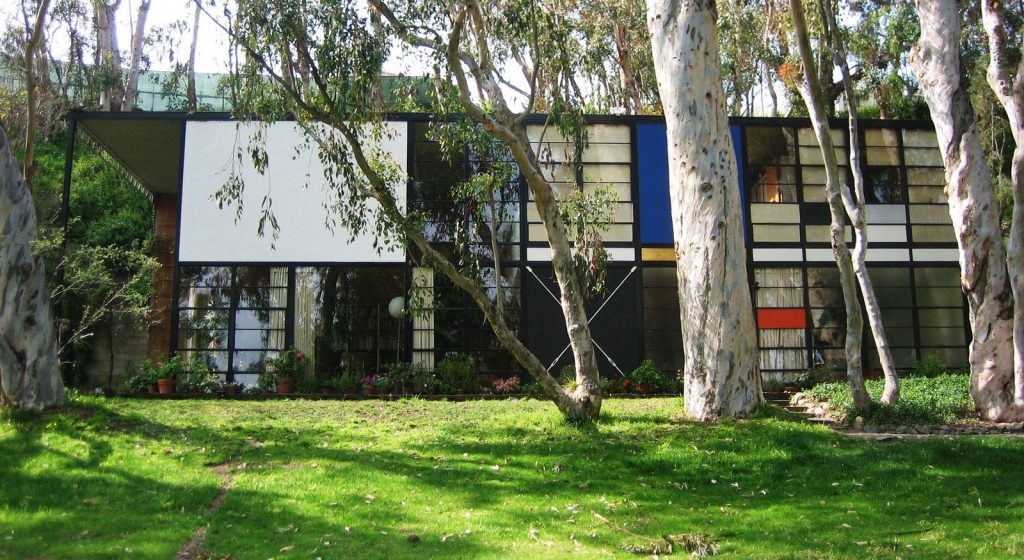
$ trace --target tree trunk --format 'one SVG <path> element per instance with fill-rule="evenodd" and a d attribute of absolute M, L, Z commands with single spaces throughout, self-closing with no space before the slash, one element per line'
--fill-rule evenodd
<path fill-rule="evenodd" d="M 139 5 L 132 40 L 132 49 L 129 69 L 124 91 L 124 95 L 121 104 L 121 111 L 128 112 L 134 109 L 138 87 L 138 83 L 141 66 L 141 59 L 146 21 L 150 5 L 149 0 L 142 0 Z"/>
<path fill-rule="evenodd" d="M 187 99 L 187 111 L 194 112 L 198 109 L 196 86 L 195 61 L 197 49 L 198 35 L 201 11 L 201 4 L 197 2 L 195 8 L 192 32 L 192 38 L 187 66 L 187 89 L 186 93 Z"/>
<path fill-rule="evenodd" d="M 0 126 L 0 252 L 0 407 L 38 410 L 64 403 L 64 392 L 58 363 L 56 335 L 41 257 L 32 253 L 37 232 L 35 209 L 32 198 L 19 172 L 5 132 Z"/>
<path fill-rule="evenodd" d="M 713 1 L 648 0 L 648 25 L 651 33 L 654 65 L 666 117 L 671 205 L 677 265 L 684 358 L 684 404 L 688 415 L 702 422 L 726 416 L 747 416 L 762 403 L 758 356 L 746 262 L 746 254 L 736 160 L 732 145 L 719 66 L 715 8 Z"/>
<path fill-rule="evenodd" d="M 26 111 L 27 115 L 26 124 L 23 169 L 23 175 L 27 185 L 31 190 L 34 164 L 34 155 L 35 133 L 37 116 L 35 75 L 34 60 L 36 52 L 40 46 L 45 19 L 49 4 L 49 0 L 43 0 L 39 5 L 31 35 L 25 50 L 26 63 L 25 61 L 27 101 Z M 49 76 L 46 76 L 45 80 L 49 81 Z"/>
<path fill-rule="evenodd" d="M 858 136 L 859 119 L 857 115 L 858 103 L 847 60 L 844 43 L 831 8 L 827 8 L 825 14 L 828 31 L 832 35 L 833 58 L 841 73 L 841 82 L 843 86 L 849 114 L 849 161 L 854 179 L 854 188 L 853 207 L 846 207 L 847 213 L 851 218 L 856 240 L 852 256 L 854 270 L 858 280 L 873 337 L 885 380 L 881 402 L 888 405 L 895 405 L 899 398 L 900 384 L 882 320 L 880 308 L 866 264 L 867 236 L 864 178 L 861 166 L 861 154 Z M 846 196 L 843 201 L 846 202 L 852 197 Z"/>
<path fill-rule="evenodd" d="M 959 51 L 960 19 L 956 0 L 916 0 L 916 9 L 920 19 L 921 35 L 910 57 L 910 65 L 920 85 L 931 114 L 945 166 L 947 199 L 958 244 L 962 286 L 969 302 L 969 315 L 973 336 L 970 346 L 971 390 L 976 409 L 987 420 L 1006 420 L 1022 416 L 1013 404 L 1013 319 L 1014 315 L 1013 294 L 1009 283 L 1000 227 L 998 203 L 995 198 L 991 175 L 980 143 L 977 120 L 962 78 L 963 72 Z"/>
<path fill-rule="evenodd" d="M 1014 401 L 1019 416 L 1024 415 L 1024 269 L 1024 177 L 1024 59 L 1019 61 L 1014 73 L 1011 60 L 1014 54 L 1007 35 L 1012 32 L 1007 21 L 1003 3 L 992 0 L 982 0 L 983 21 L 988 39 L 990 58 L 987 74 L 988 82 L 1007 115 L 1015 145 L 1012 162 L 1011 175 L 1014 208 L 1013 209 L 1009 242 L 1007 248 L 1007 265 L 1013 297 Z"/>
<path fill-rule="evenodd" d="M 121 0 L 108 4 L 104 0 L 100 0 L 95 3 L 95 21 L 97 36 L 97 68 L 101 77 L 100 81 L 101 85 L 99 103 L 101 111 L 110 111 L 120 99 L 119 88 L 120 81 L 121 63 L 117 34 L 115 14 Z"/>
<path fill-rule="evenodd" d="M 863 319 L 858 300 L 854 267 L 850 251 L 846 243 L 844 205 L 841 189 L 842 180 L 840 176 L 821 88 L 810 45 L 801 0 L 790 0 L 791 12 L 798 48 L 803 65 L 804 82 L 798 89 L 807 107 L 824 160 L 826 173 L 825 190 L 831 216 L 831 244 L 839 270 L 847 318 L 845 344 L 848 380 L 855 407 L 868 408 L 872 403 L 865 388 L 862 369 L 861 335 L 863 328 Z M 858 248 L 863 252 L 863 242 L 858 237 Z"/>
<path fill-rule="evenodd" d="M 619 68 L 620 80 L 623 91 L 623 105 L 628 114 L 639 114 L 641 110 L 641 103 L 632 67 L 631 44 L 628 25 L 618 19 L 613 19 L 613 37 L 617 51 L 617 63 Z"/>

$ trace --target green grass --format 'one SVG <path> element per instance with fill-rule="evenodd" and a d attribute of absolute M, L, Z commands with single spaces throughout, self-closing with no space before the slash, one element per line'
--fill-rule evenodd
<path fill-rule="evenodd" d="M 844 383 L 819 384 L 805 392 L 818 401 L 828 401 L 832 410 L 837 411 L 848 417 L 862 415 L 867 423 L 887 425 L 942 424 L 960 420 L 978 419 L 969 392 L 969 374 L 940 374 L 933 377 L 908 377 L 901 379 L 900 398 L 896 405 L 888 406 L 879 402 L 884 385 L 883 380 L 871 380 L 866 382 L 866 387 L 874 402 L 870 410 L 858 411 L 853 405 L 848 384 Z"/>
<path fill-rule="evenodd" d="M 528 400 L 463 402 L 191 401 L 109 400 L 79 397 L 65 410 L 49 415 L 0 419 L 0 558 L 172 558 L 198 527 L 207 527 L 204 552 L 215 558 L 536 558 L 632 556 L 621 549 L 637 540 L 604 523 L 601 518 L 641 536 L 702 532 L 716 539 L 724 558 L 1018 558 L 1024 555 L 1024 440 L 994 436 L 867 443 L 819 428 L 768 417 L 706 426 L 678 420 L 679 399 L 608 400 L 601 422 L 580 428 L 565 424 L 549 403 Z M 216 466 L 227 464 L 234 474 L 220 509 L 206 514 L 223 481 Z"/>

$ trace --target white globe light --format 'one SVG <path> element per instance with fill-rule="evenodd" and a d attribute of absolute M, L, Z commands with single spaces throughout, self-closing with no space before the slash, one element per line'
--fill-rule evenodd
<path fill-rule="evenodd" d="M 405 298 L 402 296 L 396 296 L 388 303 L 388 313 L 394 318 L 398 319 L 405 316 Z"/>

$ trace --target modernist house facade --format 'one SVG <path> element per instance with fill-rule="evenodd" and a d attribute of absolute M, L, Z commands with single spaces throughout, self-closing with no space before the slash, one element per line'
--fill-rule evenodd
<path fill-rule="evenodd" d="M 430 365 L 449 352 L 472 353 L 484 373 L 505 374 L 519 369 L 494 338 L 477 307 L 440 275 L 416 265 L 400 244 L 378 246 L 370 234 L 355 235 L 331 225 L 332 198 L 318 187 L 323 168 L 293 122 L 271 123 L 266 132 L 269 167 L 262 176 L 235 153 L 249 139 L 252 125 L 236 123 L 226 114 L 128 113 L 75 113 L 73 123 L 116 159 L 155 199 L 159 272 L 154 281 L 156 318 L 150 332 L 150 354 L 158 358 L 173 353 L 204 359 L 227 379 L 252 384 L 269 356 L 292 346 L 309 355 L 317 375 L 327 377 L 348 367 L 372 372 L 398 360 Z M 815 367 L 844 368 L 845 311 L 829 240 L 829 214 L 823 193 L 824 167 L 810 124 L 800 119 L 736 118 L 731 124 L 742 192 L 751 286 L 754 296 L 764 379 L 786 379 Z M 614 219 L 603 236 L 610 255 L 605 293 L 588 301 L 602 375 L 620 375 L 649 358 L 665 372 L 683 368 L 668 192 L 665 124 L 656 117 L 594 116 L 588 120 L 589 142 L 578 165 L 567 165 L 569 145 L 549 130 L 544 133 L 544 151 L 559 190 L 605 187 L 615 194 Z M 907 368 L 934 351 L 949 368 L 966 366 L 969 332 L 959 277 L 956 245 L 943 193 L 944 173 L 934 132 L 928 122 L 863 121 L 860 142 L 864 148 L 870 249 L 867 256 L 897 367 Z M 480 273 L 491 294 L 501 289 L 509 303 L 506 310 L 524 341 L 555 372 L 572 360 L 555 290 L 545 235 L 524 183 L 517 180 L 500 188 L 501 217 L 477 235 L 496 242 L 503 259 L 500 279 L 487 267 Z M 410 179 L 396 193 L 402 203 L 439 217 L 426 225 L 429 236 L 442 244 L 453 236 L 452 222 L 479 229 L 452 194 L 452 187 L 486 163 L 474 152 L 448 162 L 426 132 L 431 123 L 422 115 L 392 115 L 387 122 L 389 136 L 380 143 Z M 233 207 L 220 209 L 212 197 L 234 169 L 247 181 L 240 218 Z M 260 206 L 269 194 L 280 229 L 278 239 L 256 235 Z M 839 162 L 847 162 L 845 123 L 837 122 L 833 132 Z M 412 291 L 428 310 L 412 315 L 396 313 Z M 869 333 L 864 332 L 865 367 L 879 368 Z M 533 139 L 541 138 L 542 119 L 529 131 Z"/>

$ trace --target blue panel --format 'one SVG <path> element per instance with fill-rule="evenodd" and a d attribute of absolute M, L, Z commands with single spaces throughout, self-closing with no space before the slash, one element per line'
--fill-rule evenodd
<path fill-rule="evenodd" d="M 732 141 L 737 163 L 738 177 L 738 182 L 740 193 L 740 197 L 746 243 L 750 247 L 751 241 L 750 221 L 749 216 L 750 208 L 747 198 L 747 191 L 745 187 L 745 174 L 743 153 L 742 146 L 742 131 L 740 125 L 730 125 L 730 134 Z"/>
<path fill-rule="evenodd" d="M 638 181 L 639 187 L 640 239 L 642 244 L 673 244 L 669 191 L 667 142 L 666 137 L 666 126 L 662 124 L 638 124 L 636 128 Z"/>

